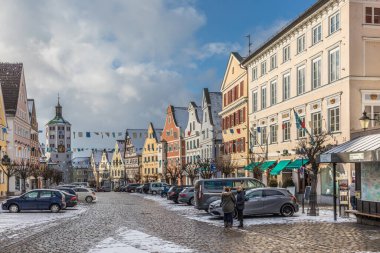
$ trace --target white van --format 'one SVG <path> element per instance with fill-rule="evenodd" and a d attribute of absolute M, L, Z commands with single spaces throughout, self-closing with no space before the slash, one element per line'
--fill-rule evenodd
<path fill-rule="evenodd" d="M 157 182 L 152 182 L 150 183 L 149 184 L 149 188 L 148 193 L 153 194 L 151 195 L 155 195 L 160 192 L 163 191 L 165 186 L 167 186 L 167 183 Z"/>

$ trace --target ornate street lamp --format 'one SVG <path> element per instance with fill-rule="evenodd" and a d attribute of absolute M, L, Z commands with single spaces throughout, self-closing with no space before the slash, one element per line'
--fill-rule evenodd
<path fill-rule="evenodd" d="M 359 119 L 361 126 L 364 131 L 367 129 L 368 129 L 369 124 L 371 120 L 375 120 L 376 119 L 371 119 L 368 117 L 366 112 L 364 111 L 362 115 Z"/>

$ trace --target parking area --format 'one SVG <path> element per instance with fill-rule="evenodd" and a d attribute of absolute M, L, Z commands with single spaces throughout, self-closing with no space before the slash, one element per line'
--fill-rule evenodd
<path fill-rule="evenodd" d="M 98 199 L 96 204 L 83 205 L 78 207 L 77 214 L 71 217 L 33 225 L 26 229 L 13 229 L 6 238 L 0 242 L 0 252 L 134 252 L 269 252 L 376 252 L 380 250 L 380 228 L 358 225 L 354 222 L 340 222 L 301 220 L 295 221 L 298 217 L 290 217 L 288 222 L 281 222 L 282 217 L 261 217 L 249 218 L 250 222 L 244 229 L 233 228 L 225 230 L 222 226 L 223 221 L 212 217 L 205 212 L 197 210 L 186 204 L 176 204 L 161 197 L 143 194 L 119 192 L 110 192 L 106 193 L 97 193 Z M 40 217 L 53 215 L 50 213 L 39 213 Z M 19 213 L 13 215 L 33 215 L 28 213 Z M 72 211 L 66 211 L 61 215 L 67 215 Z M 0 213 L 1 217 L 6 217 L 7 213 Z"/>

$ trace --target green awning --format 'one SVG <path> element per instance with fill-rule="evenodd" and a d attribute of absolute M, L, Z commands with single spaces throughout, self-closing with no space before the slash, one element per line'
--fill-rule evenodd
<path fill-rule="evenodd" d="M 267 161 L 263 163 L 258 167 L 263 171 L 264 171 L 266 170 L 273 165 L 276 161 Z"/>
<path fill-rule="evenodd" d="M 251 171 L 260 163 L 256 162 L 253 162 L 243 168 L 246 170 L 250 170 Z"/>
<path fill-rule="evenodd" d="M 286 166 L 287 169 L 298 169 L 308 163 L 310 161 L 307 159 L 297 159 L 295 160 Z"/>
<path fill-rule="evenodd" d="M 271 170 L 270 175 L 276 175 L 280 174 L 280 173 L 290 162 L 290 160 L 283 160 L 279 161 L 277 165 Z"/>

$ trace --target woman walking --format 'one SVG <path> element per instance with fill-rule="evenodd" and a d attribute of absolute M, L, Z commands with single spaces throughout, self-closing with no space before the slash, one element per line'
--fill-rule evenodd
<path fill-rule="evenodd" d="M 225 187 L 223 194 L 222 192 L 221 206 L 224 213 L 224 224 L 225 228 L 229 228 L 232 227 L 233 223 L 233 215 L 235 208 L 236 200 L 234 195 L 231 191 L 231 188 L 227 187 Z"/>

